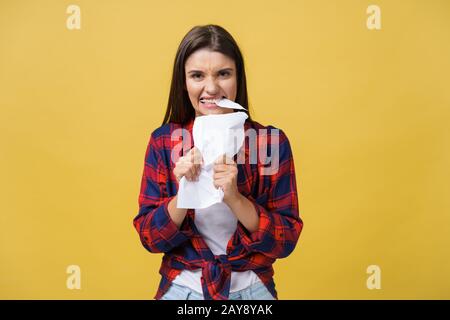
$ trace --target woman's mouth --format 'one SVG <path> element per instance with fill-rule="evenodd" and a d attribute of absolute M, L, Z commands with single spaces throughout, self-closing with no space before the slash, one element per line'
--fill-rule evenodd
<path fill-rule="evenodd" d="M 200 101 L 200 104 L 206 108 L 216 108 L 219 106 L 216 103 L 217 100 L 220 100 L 218 99 L 210 99 L 202 98 L 198 101 Z M 223 98 L 225 98 L 224 96 Z"/>

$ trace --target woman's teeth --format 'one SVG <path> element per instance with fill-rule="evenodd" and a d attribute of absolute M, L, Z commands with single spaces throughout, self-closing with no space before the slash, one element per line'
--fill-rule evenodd
<path fill-rule="evenodd" d="M 216 100 L 214 100 L 202 99 L 201 101 L 205 103 L 216 103 Z"/>

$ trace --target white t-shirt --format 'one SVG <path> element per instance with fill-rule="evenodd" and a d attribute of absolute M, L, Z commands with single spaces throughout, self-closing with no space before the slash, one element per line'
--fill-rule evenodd
<path fill-rule="evenodd" d="M 207 208 L 201 209 L 195 209 L 195 217 L 194 221 L 197 228 L 208 246 L 214 255 L 219 255 L 226 254 L 226 250 L 228 242 L 234 233 L 237 227 L 237 218 L 225 203 L 221 202 L 213 205 Z M 246 288 L 257 282 L 261 281 L 254 271 L 249 270 L 241 272 L 231 271 L 231 277 L 230 292 L 235 292 Z M 173 281 L 174 283 L 185 286 L 202 294 L 201 280 L 202 270 L 200 268 L 195 270 L 183 270 Z"/>

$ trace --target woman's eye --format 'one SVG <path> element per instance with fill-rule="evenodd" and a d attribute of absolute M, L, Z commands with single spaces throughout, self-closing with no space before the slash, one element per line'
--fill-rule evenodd
<path fill-rule="evenodd" d="M 226 71 L 222 72 L 220 72 L 221 77 L 222 76 L 226 76 L 230 75 L 230 72 Z"/>
<path fill-rule="evenodd" d="M 197 79 L 199 79 L 201 76 L 201 74 L 194 74 L 193 73 L 192 78 Z"/>

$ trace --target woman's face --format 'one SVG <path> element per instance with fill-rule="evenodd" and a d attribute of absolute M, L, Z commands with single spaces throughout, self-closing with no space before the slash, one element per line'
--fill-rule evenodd
<path fill-rule="evenodd" d="M 237 83 L 235 62 L 231 58 L 221 53 L 212 51 L 206 49 L 200 49 L 191 54 L 186 61 L 185 65 L 186 87 L 190 100 L 197 116 L 212 114 L 222 114 L 234 112 L 233 109 L 219 107 L 213 103 L 209 103 L 203 99 L 219 99 L 224 97 L 233 101 L 236 99 L 237 91 Z"/>

